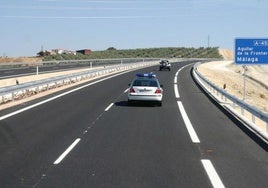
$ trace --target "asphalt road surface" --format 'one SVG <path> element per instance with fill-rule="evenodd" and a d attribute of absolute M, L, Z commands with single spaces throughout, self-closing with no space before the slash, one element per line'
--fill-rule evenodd
<path fill-rule="evenodd" d="M 172 71 L 159 71 L 157 66 L 103 78 L 33 101 L 0 112 L 0 181 L 1 187 L 61 187 L 132 188 L 223 187 L 267 187 L 268 169 L 268 163 L 267 146 L 250 132 L 241 124 L 212 102 L 195 83 L 191 75 L 191 64 L 184 62 L 172 64 Z M 128 106 L 126 92 L 129 84 L 137 72 L 155 72 L 164 88 L 163 106 L 159 107 L 152 104 L 140 103 Z"/>

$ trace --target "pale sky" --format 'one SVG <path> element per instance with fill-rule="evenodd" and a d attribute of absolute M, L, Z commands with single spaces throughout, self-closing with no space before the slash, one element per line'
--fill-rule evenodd
<path fill-rule="evenodd" d="M 86 49 L 99 50 L 105 50 L 110 47 L 114 47 L 118 49 L 152 48 L 165 47 L 193 47 L 197 48 L 206 46 L 234 49 L 234 38 L 268 38 L 268 0 L 221 0 L 1 0 L 0 5 L 0 56 L 33 56 L 41 50 L 41 45 L 46 50 L 61 48 L 72 50 Z"/>

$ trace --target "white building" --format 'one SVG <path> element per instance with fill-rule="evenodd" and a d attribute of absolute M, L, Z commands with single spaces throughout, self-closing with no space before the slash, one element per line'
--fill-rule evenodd
<path fill-rule="evenodd" d="M 51 51 L 55 53 L 56 54 L 71 54 L 76 55 L 76 51 L 74 51 L 63 49 L 52 49 Z"/>

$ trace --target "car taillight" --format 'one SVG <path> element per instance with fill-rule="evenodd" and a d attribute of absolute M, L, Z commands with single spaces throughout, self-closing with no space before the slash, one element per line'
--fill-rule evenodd
<path fill-rule="evenodd" d="M 135 91 L 132 87 L 129 89 L 129 93 L 135 93 Z"/>
<path fill-rule="evenodd" d="M 155 93 L 158 94 L 158 93 L 162 93 L 162 90 L 158 88 L 159 89 L 156 89 Z"/>

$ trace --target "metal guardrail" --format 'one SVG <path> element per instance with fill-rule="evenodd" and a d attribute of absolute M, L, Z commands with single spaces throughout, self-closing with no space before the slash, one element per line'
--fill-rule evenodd
<path fill-rule="evenodd" d="M 122 64 L 138 62 L 146 62 L 151 61 L 158 60 L 161 58 L 115 58 L 111 59 L 95 59 L 75 60 L 56 60 L 46 61 L 26 62 L 18 62 L 4 63 L 0 63 L 0 69 L 13 68 L 23 67 L 34 66 L 45 66 L 60 65 L 64 66 L 65 65 L 70 65 L 87 64 L 93 66 L 98 65 L 96 66 L 101 66 L 114 64 Z"/>
<path fill-rule="evenodd" d="M 93 69 L 91 70 L 78 73 L 55 77 L 37 81 L 21 84 L 13 86 L 4 87 L 0 88 L 0 104 L 26 97 L 36 94 L 42 91 L 51 89 L 57 87 L 75 82 L 89 78 L 93 78 L 94 77 L 111 73 L 116 71 L 120 71 L 132 69 L 136 68 L 149 66 L 158 64 L 160 62 L 156 61 L 153 61 L 149 62 L 133 63 L 114 65 L 108 67 Z"/>
<path fill-rule="evenodd" d="M 199 62 L 200 63 L 196 63 L 193 68 L 194 74 L 195 75 L 197 75 L 199 79 L 200 79 L 205 83 L 207 88 L 211 91 L 212 90 L 215 92 L 217 92 L 217 95 L 221 94 L 221 99 L 229 100 L 233 103 L 233 107 L 238 106 L 241 108 L 241 115 L 244 116 L 244 110 L 245 110 L 251 114 L 251 123 L 250 120 L 249 120 L 251 128 L 261 134 L 261 136 L 268 140 L 268 113 L 265 113 L 262 111 L 253 106 L 250 105 L 243 101 L 228 93 L 223 89 L 217 86 L 206 78 L 199 72 L 197 68 L 201 63 Z M 266 126 L 265 131 L 260 130 L 259 128 L 255 127 L 255 117 L 259 118 L 259 119 L 265 123 L 266 123 Z"/>
<path fill-rule="evenodd" d="M 95 59 L 75 60 L 59 60 L 45 61 L 27 62 L 13 62 L 7 63 L 9 62 L 4 63 L 0 63 L 0 71 L 1 69 L 18 68 L 32 66 L 44 66 L 63 65 L 61 66 L 67 65 L 71 65 L 86 64 L 92 66 L 101 66 L 114 64 L 123 64 L 136 62 L 140 62 L 157 61 L 161 59 L 172 59 L 177 61 L 181 61 L 185 60 L 190 61 L 188 60 L 199 61 L 208 61 L 217 60 L 219 59 L 211 58 L 115 58 L 111 59 Z"/>

